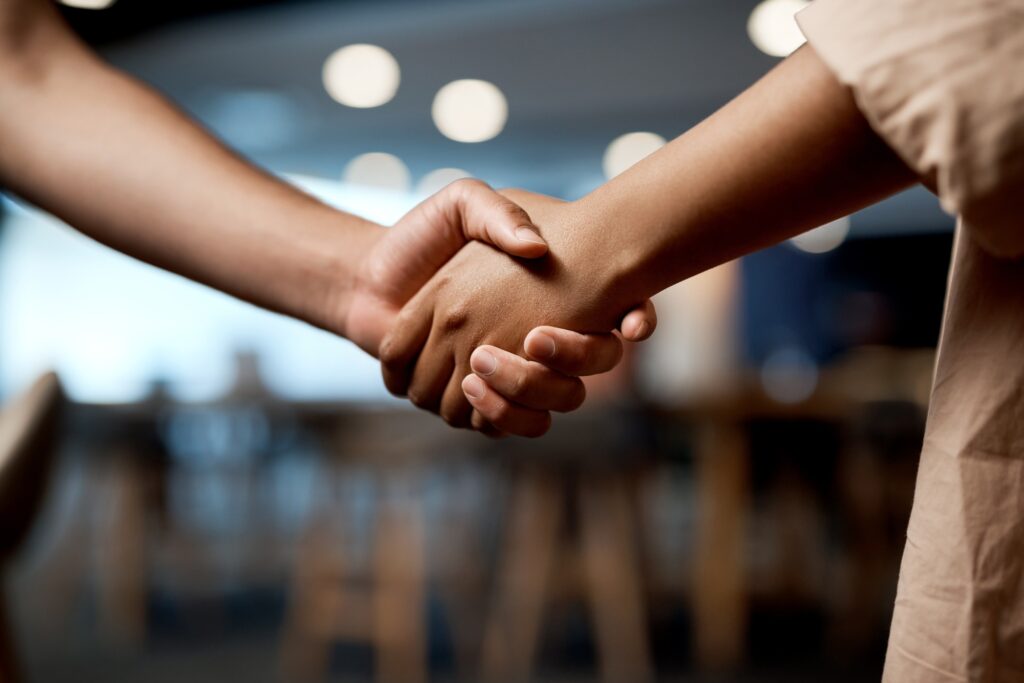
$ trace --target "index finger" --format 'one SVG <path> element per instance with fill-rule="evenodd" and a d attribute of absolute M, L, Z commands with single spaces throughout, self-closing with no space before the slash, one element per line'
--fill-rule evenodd
<path fill-rule="evenodd" d="M 622 342 L 618 337 L 610 333 L 583 334 L 555 327 L 543 326 L 530 331 L 524 342 L 524 350 L 529 358 L 563 374 L 575 376 L 584 376 L 604 373 L 614 368 L 621 359 L 623 351 Z"/>

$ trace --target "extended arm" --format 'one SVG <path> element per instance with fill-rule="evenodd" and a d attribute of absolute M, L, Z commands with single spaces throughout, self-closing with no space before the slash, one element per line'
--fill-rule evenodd
<path fill-rule="evenodd" d="M 713 116 L 579 202 L 576 210 L 588 218 L 577 224 L 603 226 L 602 235 L 587 238 L 610 256 L 620 254 L 609 276 L 619 305 L 637 296 L 647 296 L 716 265 L 776 243 L 878 201 L 913 184 L 918 178 L 874 132 L 858 109 L 850 91 L 842 86 L 810 47 L 804 47 Z"/>
<path fill-rule="evenodd" d="M 69 31 L 48 0 L 0 0 L 0 183 L 97 240 L 127 254 L 211 286 L 268 309 L 290 315 L 349 338 L 376 356 L 381 338 L 406 300 L 470 239 L 484 240 L 511 254 L 532 259 L 545 253 L 546 247 L 526 213 L 479 181 L 460 181 L 424 202 L 390 230 L 324 205 L 240 159 L 149 88 L 104 64 Z M 608 349 L 619 344 L 614 338 L 596 336 L 578 340 L 581 349 Z M 591 364 L 586 372 L 606 371 L 611 366 Z M 642 309 L 631 320 L 644 318 Z"/>
<path fill-rule="evenodd" d="M 842 87 L 812 49 L 805 47 L 707 120 L 585 198 L 572 203 L 536 208 L 524 203 L 552 248 L 544 267 L 504 269 L 500 283 L 480 287 L 480 272 L 496 273 L 483 262 L 492 258 L 485 249 L 464 250 L 402 313 L 402 324 L 384 345 L 386 379 L 391 390 L 429 396 L 454 414 L 462 408 L 433 377 L 436 367 L 453 367 L 456 374 L 470 372 L 468 356 L 480 343 L 525 354 L 523 330 L 544 323 L 582 331 L 603 330 L 631 306 L 674 283 L 729 260 L 767 246 L 875 202 L 914 183 L 917 178 L 871 129 L 846 88 Z M 516 410 L 472 382 L 468 398 L 483 419 L 500 423 Z"/>
<path fill-rule="evenodd" d="M 334 326 L 326 313 L 343 304 L 339 279 L 356 271 L 359 259 L 377 235 L 376 226 L 353 216 L 340 214 L 267 175 L 230 152 L 150 89 L 104 64 L 69 32 L 50 3 L 31 0 L 0 1 L 0 50 L 0 182 L 99 241 L 135 257 L 212 286 L 269 309 L 293 315 L 325 328 Z"/>

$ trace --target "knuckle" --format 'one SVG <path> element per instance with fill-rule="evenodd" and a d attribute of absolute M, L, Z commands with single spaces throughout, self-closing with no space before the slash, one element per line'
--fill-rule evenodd
<path fill-rule="evenodd" d="M 392 338 L 386 338 L 382 343 L 379 349 L 379 359 L 383 367 L 390 372 L 394 372 L 398 370 L 402 356 L 399 346 Z"/>
<path fill-rule="evenodd" d="M 464 302 L 459 302 L 449 306 L 441 316 L 441 326 L 444 331 L 449 332 L 454 332 L 464 327 L 468 322 L 470 315 L 470 307 Z"/>
<path fill-rule="evenodd" d="M 476 178 L 463 178 L 456 180 L 449 184 L 449 191 L 464 198 L 467 194 L 489 188 L 488 184 Z"/>
<path fill-rule="evenodd" d="M 529 387 L 529 379 L 526 372 L 521 370 L 516 370 L 512 376 L 508 385 L 508 398 L 519 399 L 524 397 L 528 391 Z"/>
<path fill-rule="evenodd" d="M 512 417 L 512 409 L 509 403 L 503 400 L 499 400 L 492 406 L 488 412 L 488 417 L 491 422 L 496 424 L 505 423 Z"/>
<path fill-rule="evenodd" d="M 522 221 L 528 218 L 526 211 L 518 205 L 509 200 L 500 202 L 499 210 L 511 219 L 518 221 Z"/>

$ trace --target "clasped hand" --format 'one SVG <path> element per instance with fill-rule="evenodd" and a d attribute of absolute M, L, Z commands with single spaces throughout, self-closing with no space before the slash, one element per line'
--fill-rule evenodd
<path fill-rule="evenodd" d="M 470 427 L 490 435 L 513 434 L 538 437 L 550 428 L 550 411 L 572 411 L 582 404 L 586 391 L 579 377 L 611 370 L 621 359 L 622 343 L 613 330 L 619 326 L 623 338 L 638 342 L 651 334 L 657 322 L 653 306 L 647 300 L 625 314 L 608 309 L 602 287 L 591 274 L 597 269 L 569 265 L 574 253 L 570 230 L 564 227 L 570 204 L 517 190 L 500 195 L 478 181 L 459 181 L 418 207 L 378 240 L 368 259 L 349 309 L 348 327 L 369 331 L 365 337 L 348 335 L 369 351 L 377 340 L 386 386 L 397 395 L 407 395 L 416 406 L 438 413 L 453 426 Z M 550 254 L 536 227 L 555 247 Z M 471 238 L 480 242 L 462 245 Z"/>

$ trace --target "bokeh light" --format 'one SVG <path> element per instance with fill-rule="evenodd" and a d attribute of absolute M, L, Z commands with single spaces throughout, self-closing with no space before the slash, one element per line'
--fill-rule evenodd
<path fill-rule="evenodd" d="M 610 179 L 618 175 L 650 154 L 658 150 L 666 144 L 666 140 L 659 135 L 649 132 L 631 132 L 616 138 L 607 148 L 603 158 L 603 169 L 606 177 Z"/>
<path fill-rule="evenodd" d="M 116 0 L 59 0 L 60 3 L 66 6 L 82 9 L 99 10 L 105 9 L 113 5 Z"/>
<path fill-rule="evenodd" d="M 845 240 L 849 233 L 851 225 L 850 217 L 843 217 L 790 239 L 790 243 L 798 249 L 807 253 L 815 254 L 828 252 L 840 246 Z"/>
<path fill-rule="evenodd" d="M 447 137 L 458 142 L 473 143 L 482 142 L 494 138 L 503 130 L 508 118 L 508 107 L 506 98 L 500 89 L 490 82 L 474 79 L 464 79 L 451 82 L 440 89 L 435 96 L 432 108 L 432 117 L 439 131 Z"/>
<path fill-rule="evenodd" d="M 343 173 L 343 181 L 347 183 L 391 190 L 399 192 L 408 192 L 411 184 L 411 175 L 405 163 L 397 157 L 386 153 L 372 152 L 355 157 L 346 167 Z"/>
<path fill-rule="evenodd" d="M 390 101 L 395 95 L 400 83 L 400 68 L 396 59 L 386 50 L 376 45 L 364 44 L 353 44 L 341 48 L 330 55 L 324 64 L 322 74 L 324 86 L 330 96 L 339 103 L 356 108 L 370 108 L 380 106 Z"/>
<path fill-rule="evenodd" d="M 749 36 L 756 47 L 766 54 L 777 57 L 786 57 L 802 45 L 806 41 L 795 20 L 794 15 L 811 3 L 807 0 L 763 0 L 751 13 L 747 26 Z"/>

